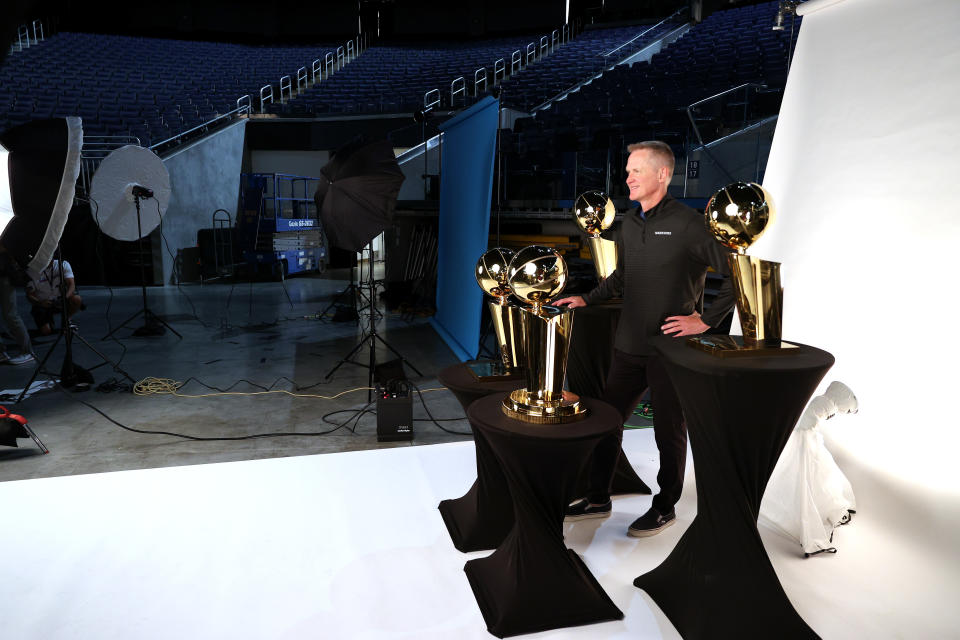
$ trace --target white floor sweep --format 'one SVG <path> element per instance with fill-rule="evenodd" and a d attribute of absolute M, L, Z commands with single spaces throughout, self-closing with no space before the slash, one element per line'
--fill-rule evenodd
<path fill-rule="evenodd" d="M 466 560 L 484 554 L 462 554 L 453 548 L 436 507 L 441 499 L 461 496 L 476 476 L 472 443 L 449 444 L 0 483 L 0 573 L 0 637 L 9 640 L 184 638 L 359 638 L 490 639 L 462 569 Z M 794 542 L 762 528 L 767 549 L 790 599 L 807 622 L 824 638 L 948 638 L 960 627 L 958 573 L 903 539 L 890 538 L 871 526 L 869 505 L 864 505 L 852 524 L 837 531 L 844 538 L 838 554 L 805 559 Z M 649 496 L 617 498 L 610 519 L 564 526 L 568 546 L 578 551 L 626 617 L 623 621 L 534 634 L 530 638 L 678 638 L 676 631 L 647 595 L 631 585 L 633 578 L 660 563 L 693 518 L 696 502 L 692 476 L 678 507 L 678 525 L 653 538 L 638 540 L 624 535 L 630 521 L 649 506 Z M 644 480 L 654 481 L 656 451 L 650 429 L 627 432 L 623 446 Z"/>

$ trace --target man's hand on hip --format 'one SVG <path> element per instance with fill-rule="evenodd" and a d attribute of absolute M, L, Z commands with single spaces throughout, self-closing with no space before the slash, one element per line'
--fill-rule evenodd
<path fill-rule="evenodd" d="M 702 321 L 699 313 L 695 312 L 689 315 L 671 316 L 666 318 L 664 323 L 661 327 L 661 331 L 665 334 L 677 337 L 701 334 L 710 327 Z"/>

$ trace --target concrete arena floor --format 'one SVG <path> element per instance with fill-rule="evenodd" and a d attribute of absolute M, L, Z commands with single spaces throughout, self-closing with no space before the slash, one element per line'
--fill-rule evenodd
<path fill-rule="evenodd" d="M 82 337 L 139 381 L 149 376 L 184 381 L 192 376 L 218 388 L 252 392 L 260 390 L 239 380 L 245 379 L 266 387 L 285 376 L 301 387 L 321 383 L 301 393 L 328 395 L 367 385 L 368 369 L 350 364 L 343 364 L 328 381 L 324 377 L 361 337 L 360 327 L 353 322 L 339 323 L 315 318 L 348 283 L 346 271 L 311 277 L 293 277 L 284 282 L 197 284 L 148 288 L 149 307 L 184 336 L 181 340 L 169 332 L 159 337 L 132 337 L 133 328 L 143 325 L 139 318 L 103 341 L 104 335 L 142 307 L 140 288 L 80 287 L 88 308 L 74 318 Z M 334 400 L 290 397 L 284 394 L 223 396 L 191 399 L 169 396 L 138 396 L 128 392 L 97 392 L 96 386 L 118 375 L 107 365 L 93 370 L 95 381 L 91 391 L 67 394 L 56 390 L 41 391 L 14 407 L 8 399 L 2 403 L 24 416 L 51 453 L 43 456 L 30 439 L 19 439 L 19 448 L 0 447 L 0 481 L 301 455 L 466 440 L 469 436 L 447 434 L 432 422 L 416 421 L 413 442 L 377 443 L 375 415 L 365 414 L 354 429 L 342 428 L 328 435 L 279 437 L 207 442 L 126 431 L 74 400 L 89 402 L 115 420 L 133 428 L 203 436 L 234 437 L 276 432 L 319 432 L 334 428 L 321 417 L 335 410 L 360 408 L 367 404 L 367 391 L 358 391 Z M 406 319 L 381 308 L 380 335 L 422 372 L 422 378 L 407 369 L 410 380 L 422 390 L 438 388 L 437 373 L 457 360 L 424 318 Z M 424 392 L 428 408 L 436 418 L 461 418 L 440 424 L 452 431 L 469 432 L 462 408 L 448 390 Z M 33 365 L 0 366 L 0 389 L 22 389 L 33 372 Z M 80 343 L 74 342 L 74 361 L 88 369 L 103 360 Z M 61 342 L 49 360 L 48 368 L 58 373 L 65 353 Z M 35 339 L 34 348 L 41 359 L 48 351 L 53 339 Z M 21 317 L 32 328 L 29 309 L 21 293 L 18 303 Z M 181 393 L 201 394 L 213 392 L 192 381 Z M 377 351 L 378 363 L 395 358 L 382 344 Z M 414 395 L 414 418 L 427 418 L 422 404 Z M 329 418 L 341 423 L 354 414 L 342 413 Z M 293 390 L 293 384 L 282 379 L 275 388 Z M 357 359 L 367 363 L 368 349 L 362 348 Z"/>

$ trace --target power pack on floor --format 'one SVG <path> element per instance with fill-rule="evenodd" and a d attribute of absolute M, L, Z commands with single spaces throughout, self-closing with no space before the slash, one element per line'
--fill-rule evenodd
<path fill-rule="evenodd" d="M 376 390 L 377 398 L 377 438 L 379 442 L 413 440 L 413 420 L 412 397 L 405 385 L 400 388 L 382 387 L 378 386 Z"/>

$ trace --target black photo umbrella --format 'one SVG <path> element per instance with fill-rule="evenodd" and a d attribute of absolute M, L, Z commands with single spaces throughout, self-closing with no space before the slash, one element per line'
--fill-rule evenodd
<path fill-rule="evenodd" d="M 385 140 L 372 143 L 354 142 L 337 151 L 332 158 L 321 170 L 322 179 L 314 197 L 328 241 L 334 246 L 356 252 L 361 251 L 370 241 L 391 224 L 398 196 L 404 177 L 389 142 Z"/>
<path fill-rule="evenodd" d="M 387 140 L 370 143 L 358 140 L 338 150 L 330 161 L 321 170 L 322 179 L 314 196 L 327 238 L 331 245 L 355 252 L 361 252 L 372 239 L 392 224 L 395 207 L 404 176 L 395 157 L 392 147 Z M 376 281 L 373 277 L 372 253 L 366 281 L 359 286 L 367 289 L 366 297 L 370 305 L 369 322 L 363 336 L 351 351 L 325 376 L 328 380 L 342 364 L 349 363 L 368 368 L 368 386 L 373 387 L 374 372 L 377 368 L 376 343 L 380 342 L 419 375 L 418 370 L 378 334 L 375 317 Z M 353 356 L 366 345 L 369 351 L 369 358 L 366 364 L 354 360 Z M 368 392 L 368 400 L 372 400 L 372 392 Z"/>

